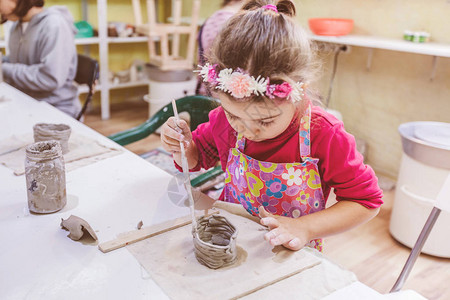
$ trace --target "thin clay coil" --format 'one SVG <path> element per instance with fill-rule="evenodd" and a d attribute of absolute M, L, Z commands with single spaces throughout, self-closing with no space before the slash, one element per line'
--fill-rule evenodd
<path fill-rule="evenodd" d="M 237 230 L 225 217 L 213 215 L 199 218 L 197 222 L 197 227 L 193 235 L 195 256 L 200 263 L 212 269 L 217 269 L 234 263 L 237 257 L 236 239 L 237 235 Z"/>

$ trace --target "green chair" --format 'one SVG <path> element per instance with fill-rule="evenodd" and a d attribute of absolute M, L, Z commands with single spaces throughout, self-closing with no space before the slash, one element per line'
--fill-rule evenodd
<path fill-rule="evenodd" d="M 147 137 L 164 124 L 168 118 L 174 115 L 174 114 L 171 102 L 162 108 L 143 124 L 127 130 L 108 136 L 112 140 L 123 146 L 140 140 Z M 211 110 L 217 107 L 220 103 L 218 100 L 204 96 L 194 95 L 196 96 L 188 96 L 175 100 L 179 114 L 180 112 L 187 112 L 190 116 L 190 127 L 191 131 L 195 130 L 199 124 L 207 122 L 209 119 L 208 115 Z M 220 166 L 217 166 L 198 176 L 191 181 L 192 187 L 197 187 L 219 175 L 223 172 Z"/>

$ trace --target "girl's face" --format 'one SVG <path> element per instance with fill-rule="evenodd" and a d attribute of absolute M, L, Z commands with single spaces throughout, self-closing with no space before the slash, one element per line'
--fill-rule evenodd
<path fill-rule="evenodd" d="M 1 13 L 3 19 L 7 19 L 13 21 L 17 21 L 19 18 L 13 14 L 13 12 L 17 5 L 17 0 L 0 0 L 0 15 Z"/>
<path fill-rule="evenodd" d="M 245 138 L 257 142 L 277 137 L 279 135 L 287 129 L 297 111 L 296 106 L 290 101 L 286 100 L 279 103 L 267 99 L 263 102 L 254 102 L 250 101 L 246 102 L 239 102 L 231 100 L 227 95 L 220 95 L 220 99 L 227 118 L 233 129 L 239 133 L 242 133 Z"/>

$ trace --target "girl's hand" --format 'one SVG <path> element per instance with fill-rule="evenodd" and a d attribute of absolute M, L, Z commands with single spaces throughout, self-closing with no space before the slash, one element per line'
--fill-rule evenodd
<path fill-rule="evenodd" d="M 294 251 L 299 250 L 306 244 L 310 241 L 307 230 L 300 225 L 299 219 L 295 219 L 281 216 L 273 215 L 269 213 L 265 210 L 263 206 L 259 206 L 259 214 L 261 218 L 260 223 L 263 225 L 268 227 L 270 231 L 264 235 L 264 239 L 268 241 L 272 246 L 282 245 L 287 248 Z"/>
<path fill-rule="evenodd" d="M 167 151 L 173 154 L 173 158 L 180 167 L 182 165 L 180 141 L 184 143 L 185 148 L 185 152 L 188 163 L 188 167 L 191 169 L 197 165 L 198 161 L 198 150 L 195 144 L 192 140 L 192 134 L 188 125 L 184 120 L 177 121 L 174 117 L 170 117 L 163 125 L 161 128 L 161 140 L 163 148 Z"/>
<path fill-rule="evenodd" d="M 182 120 L 177 121 L 174 117 L 170 117 L 163 125 L 161 128 L 161 137 L 162 147 L 167 151 L 171 153 L 179 153 L 181 150 L 180 143 L 181 141 L 185 143 L 185 147 L 187 148 L 192 140 L 192 134 L 186 121 Z"/>

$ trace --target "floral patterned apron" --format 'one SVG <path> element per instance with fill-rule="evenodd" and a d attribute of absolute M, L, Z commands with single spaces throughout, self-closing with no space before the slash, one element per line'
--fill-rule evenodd
<path fill-rule="evenodd" d="M 230 149 L 228 157 L 226 172 L 225 201 L 239 203 L 252 215 L 258 216 L 258 207 L 262 205 L 271 214 L 295 218 L 325 209 L 325 204 L 318 167 L 318 159 L 310 157 L 310 129 L 311 107 L 309 107 L 302 118 L 300 124 L 299 134 L 301 162 L 289 163 L 275 163 L 259 161 L 244 154 L 245 140 L 241 134 L 238 135 L 235 148 Z M 314 239 L 307 245 L 322 251 L 322 239 Z"/>

